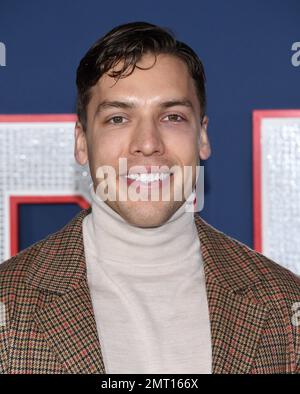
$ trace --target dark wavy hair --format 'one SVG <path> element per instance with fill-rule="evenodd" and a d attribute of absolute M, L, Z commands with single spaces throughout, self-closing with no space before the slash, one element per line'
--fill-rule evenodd
<path fill-rule="evenodd" d="M 76 82 L 77 86 L 77 112 L 78 118 L 85 131 L 87 123 L 87 116 L 86 109 L 90 99 L 90 90 L 105 73 L 117 80 L 125 77 L 129 75 L 134 71 L 135 67 L 142 68 L 136 65 L 145 53 L 152 53 L 156 56 L 160 54 L 169 54 L 177 57 L 184 61 L 187 66 L 189 72 L 194 81 L 200 104 L 201 119 L 205 115 L 206 107 L 206 92 L 205 85 L 206 79 L 203 64 L 195 52 L 186 44 L 175 39 L 174 35 L 170 30 L 145 22 L 134 22 L 121 25 L 114 28 L 101 38 L 92 46 L 81 60 L 77 70 Z M 123 61 L 123 65 L 121 69 L 117 71 L 110 70 L 121 61 Z"/>

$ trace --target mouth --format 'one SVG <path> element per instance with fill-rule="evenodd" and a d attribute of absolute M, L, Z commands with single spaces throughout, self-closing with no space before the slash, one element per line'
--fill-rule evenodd
<path fill-rule="evenodd" d="M 171 176 L 173 174 L 170 172 L 158 172 L 154 173 L 138 173 L 128 174 L 124 176 L 129 180 L 136 181 L 143 183 L 146 183 L 158 181 L 163 181 Z"/>
<path fill-rule="evenodd" d="M 127 183 L 127 187 L 135 183 L 138 192 L 138 189 L 151 188 L 160 188 L 169 183 L 173 177 L 173 173 L 171 172 L 158 172 L 154 173 L 139 173 L 129 174 L 122 176 L 126 179 Z"/>

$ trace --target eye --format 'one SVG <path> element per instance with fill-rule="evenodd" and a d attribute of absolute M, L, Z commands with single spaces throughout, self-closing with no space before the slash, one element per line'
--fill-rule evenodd
<path fill-rule="evenodd" d="M 168 115 L 163 119 L 168 118 L 169 121 L 177 123 L 181 122 L 185 120 L 181 115 L 175 114 L 170 114 Z"/>
<path fill-rule="evenodd" d="M 123 120 L 126 119 L 122 116 L 114 116 L 108 120 L 108 123 L 116 124 L 120 124 L 124 123 Z"/>

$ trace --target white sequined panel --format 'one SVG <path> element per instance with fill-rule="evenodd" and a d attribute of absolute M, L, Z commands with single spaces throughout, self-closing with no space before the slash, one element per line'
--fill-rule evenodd
<path fill-rule="evenodd" d="M 12 195 L 81 195 L 89 202 L 89 185 L 91 181 L 88 166 L 83 167 L 77 164 L 74 158 L 74 122 L 14 122 L 0 122 L 0 262 L 10 257 L 9 244 L 9 215 L 8 198 Z"/>
<path fill-rule="evenodd" d="M 266 118 L 262 120 L 261 129 L 262 175 L 262 253 L 299 275 L 300 273 L 300 118 Z"/>

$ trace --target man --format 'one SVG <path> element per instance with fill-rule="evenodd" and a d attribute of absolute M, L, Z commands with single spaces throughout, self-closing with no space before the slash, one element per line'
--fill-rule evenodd
<path fill-rule="evenodd" d="M 187 188 L 189 179 L 195 187 L 197 163 L 210 157 L 210 146 L 207 131 L 208 119 L 205 113 L 205 76 L 201 61 L 188 46 L 176 40 L 168 31 L 148 23 L 138 22 L 119 26 L 95 43 L 81 61 L 77 71 L 78 103 L 78 119 L 75 130 L 75 157 L 79 164 L 89 164 L 93 183 L 91 190 L 92 203 L 90 209 L 82 211 L 62 229 L 3 263 L 0 268 L 0 299 L 5 307 L 5 323 L 1 327 L 0 370 L 4 373 L 300 373 L 299 350 L 299 330 L 297 304 L 300 300 L 300 280 L 292 273 L 207 224 L 199 215 L 188 212 L 187 197 L 194 188 Z M 185 168 L 190 168 L 189 177 L 177 177 Z M 183 199 L 174 198 L 178 192 L 188 189 Z M 120 166 L 120 158 L 126 159 L 126 168 Z M 165 189 L 171 191 L 167 200 L 163 198 Z M 145 199 L 131 198 L 142 192 Z M 159 199 L 151 199 L 152 193 L 158 193 Z M 110 169 L 117 177 L 111 177 Z"/>

